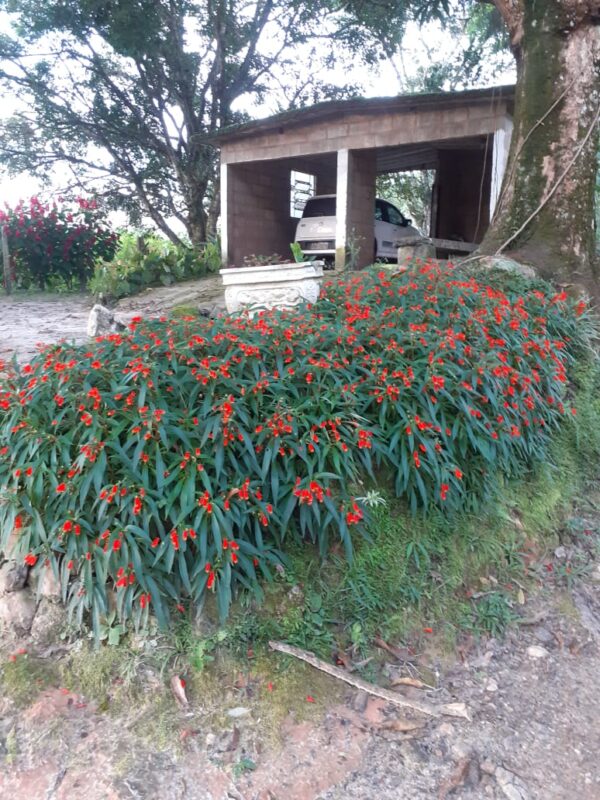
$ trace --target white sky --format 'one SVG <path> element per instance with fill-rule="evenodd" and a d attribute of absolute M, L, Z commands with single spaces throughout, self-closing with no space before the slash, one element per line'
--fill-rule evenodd
<path fill-rule="evenodd" d="M 357 82 L 365 86 L 364 95 L 369 97 L 376 96 L 391 96 L 402 92 L 404 79 L 415 75 L 420 67 L 427 67 L 430 52 L 434 49 L 437 61 L 450 56 L 457 48 L 457 41 L 442 33 L 438 25 L 429 25 L 420 30 L 415 24 L 407 29 L 402 52 L 391 62 L 382 62 L 377 69 L 361 67 L 357 67 L 349 72 L 340 70 L 327 74 L 327 81 L 341 85 Z M 3 176 L 0 172 L 0 206 L 6 203 L 13 205 L 21 199 L 26 199 L 36 194 L 47 192 L 36 179 L 27 174 L 11 177 Z M 271 115 L 276 109 L 276 100 L 267 99 L 260 105 L 254 103 L 247 98 L 240 98 L 236 105 L 237 109 L 243 109 L 256 118 Z M 508 70 L 505 74 L 495 77 L 493 82 L 497 84 L 515 82 L 514 70 Z M 0 117 L 7 117 L 13 112 L 15 105 L 5 100 L 0 106 Z M 0 17 L 0 33 L 9 31 L 8 14 L 1 12 Z M 120 219 L 116 224 L 122 224 L 125 219 Z"/>

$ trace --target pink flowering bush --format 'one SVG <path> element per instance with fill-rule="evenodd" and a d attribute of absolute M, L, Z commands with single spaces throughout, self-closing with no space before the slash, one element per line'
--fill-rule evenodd
<path fill-rule="evenodd" d="M 49 561 L 61 581 L 64 597 L 80 617 L 88 609 L 97 628 L 108 607 L 108 592 L 115 590 L 120 617 L 142 625 L 150 610 L 166 625 L 170 608 L 201 604 L 207 592 L 215 592 L 222 617 L 226 615 L 234 591 L 241 586 L 260 593 L 260 579 L 282 562 L 289 537 L 316 542 L 323 554 L 340 539 L 350 557 L 353 531 L 364 531 L 367 511 L 359 499 L 377 482 L 385 482 L 416 511 L 439 507 L 452 511 L 477 508 L 504 476 L 516 476 L 546 457 L 553 430 L 573 413 L 569 401 L 569 372 L 591 329 L 584 308 L 545 284 L 522 284 L 503 290 L 449 268 L 428 265 L 393 280 L 385 273 L 359 274 L 329 279 L 314 306 L 216 319 L 134 320 L 128 332 L 102 337 L 89 347 L 62 344 L 46 348 L 31 363 L 13 368 L 0 386 L 0 548 L 17 525 L 19 558 L 34 567 Z"/>
<path fill-rule="evenodd" d="M 71 286 L 76 279 L 83 286 L 92 274 L 97 259 L 110 260 L 116 247 L 117 237 L 107 226 L 104 215 L 96 201 L 78 198 L 74 204 L 61 203 L 44 204 L 34 197 L 26 203 L 21 201 L 14 209 L 7 206 L 4 211 L 0 211 L 0 223 L 7 236 L 13 274 L 12 279 L 18 286 L 26 288 L 34 284 L 44 289 L 49 279 L 58 277 Z"/>

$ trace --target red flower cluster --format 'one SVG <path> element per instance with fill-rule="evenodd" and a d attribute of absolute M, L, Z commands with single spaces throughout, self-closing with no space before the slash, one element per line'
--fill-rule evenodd
<path fill-rule="evenodd" d="M 351 530 L 364 528 L 367 511 L 356 497 L 362 484 L 383 472 L 412 507 L 459 509 L 484 499 L 498 474 L 516 475 L 533 460 L 544 458 L 551 433 L 565 415 L 570 365 L 589 328 L 584 310 L 551 290 L 506 291 L 435 265 L 424 265 L 419 271 L 391 280 L 386 273 L 360 274 L 329 281 L 315 306 L 206 320 L 134 320 L 128 331 L 99 338 L 92 348 L 61 345 L 48 348 L 0 385 L 0 483 L 5 502 L 0 504 L 0 529 L 13 524 L 29 537 L 29 563 L 48 558 L 64 582 L 80 576 L 79 602 L 104 614 L 107 580 L 118 588 L 120 613 L 140 624 L 150 610 L 166 625 L 169 604 L 199 603 L 205 591 L 213 589 L 223 616 L 237 586 L 252 587 L 277 564 L 290 534 L 318 543 L 323 551 L 337 538 L 351 551 Z"/>

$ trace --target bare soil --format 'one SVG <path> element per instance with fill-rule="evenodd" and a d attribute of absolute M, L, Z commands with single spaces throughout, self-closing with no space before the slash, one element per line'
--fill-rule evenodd
<path fill-rule="evenodd" d="M 223 686 L 220 722 L 216 726 L 214 710 L 199 691 L 190 696 L 190 705 L 181 707 L 173 696 L 168 737 L 161 735 L 151 717 L 157 675 L 147 674 L 147 698 L 136 707 L 98 707 L 89 699 L 52 682 L 41 691 L 32 683 L 30 700 L 20 705 L 9 695 L 0 699 L 0 797 L 18 800 L 69 800 L 80 793 L 90 800 L 328 800 L 445 800 L 449 797 L 459 800 L 600 800 L 600 694 L 597 689 L 600 660 L 600 564 L 568 590 L 552 581 L 520 608 L 520 620 L 502 640 L 466 637 L 452 660 L 432 646 L 409 663 L 390 659 L 388 675 L 437 676 L 435 689 L 397 687 L 405 696 L 437 703 L 465 702 L 471 719 L 425 718 L 340 684 L 306 667 L 305 679 L 284 702 L 290 704 L 275 738 L 265 729 L 272 689 L 263 675 L 258 685 L 251 668 L 232 685 Z M 10 644 L 25 649 L 33 658 L 37 645 L 27 638 Z M 60 651 L 49 658 L 57 665 L 62 657 Z M 308 709 L 299 719 L 298 702 Z M 319 704 L 310 705 L 313 692 Z"/>
<path fill-rule="evenodd" d="M 20 361 L 26 360 L 35 354 L 39 344 L 53 343 L 63 340 L 81 343 L 88 341 L 86 330 L 88 316 L 94 301 L 90 296 L 79 294 L 40 294 L 17 294 L 10 296 L 0 295 L 0 360 L 8 360 L 15 352 Z M 223 291 L 220 277 L 216 275 L 167 287 L 151 288 L 131 298 L 125 298 L 118 302 L 113 310 L 116 316 L 126 321 L 136 315 L 148 317 L 160 316 L 179 306 L 211 308 L 223 304 Z"/>

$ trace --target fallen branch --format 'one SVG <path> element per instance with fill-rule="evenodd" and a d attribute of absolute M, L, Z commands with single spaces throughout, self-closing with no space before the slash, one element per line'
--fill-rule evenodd
<path fill-rule="evenodd" d="M 449 716 L 470 719 L 466 707 L 463 703 L 455 703 L 438 706 L 433 706 L 427 703 L 409 699 L 397 693 L 375 685 L 351 675 L 346 671 L 320 659 L 313 654 L 296 647 L 280 642 L 270 641 L 269 646 L 272 650 L 277 651 L 296 658 L 331 676 L 355 687 L 371 695 L 379 697 L 394 705 L 411 709 L 432 717 Z"/>

